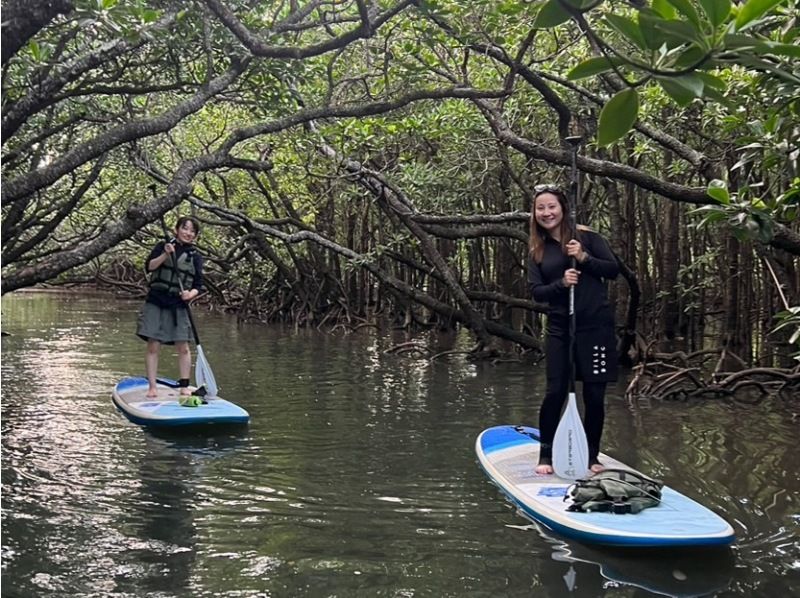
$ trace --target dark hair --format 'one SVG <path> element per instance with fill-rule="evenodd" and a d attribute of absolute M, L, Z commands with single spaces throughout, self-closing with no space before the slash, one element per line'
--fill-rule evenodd
<path fill-rule="evenodd" d="M 182 227 L 186 222 L 190 222 L 193 226 L 195 231 L 195 235 L 199 235 L 200 231 L 200 223 L 196 218 L 192 216 L 188 216 L 184 215 L 179 217 L 176 223 L 175 228 L 176 230 Z"/>
<path fill-rule="evenodd" d="M 537 198 L 542 194 L 549 193 L 556 196 L 561 207 L 563 216 L 560 226 L 560 243 L 565 254 L 566 254 L 566 244 L 571 239 L 572 231 L 571 219 L 568 200 L 566 195 L 562 188 L 556 185 L 548 184 L 543 184 L 534 186 L 534 194 L 531 206 L 529 233 L 529 254 L 537 264 L 542 262 L 544 250 L 544 242 L 549 233 L 540 227 L 535 217 L 535 203 Z"/>

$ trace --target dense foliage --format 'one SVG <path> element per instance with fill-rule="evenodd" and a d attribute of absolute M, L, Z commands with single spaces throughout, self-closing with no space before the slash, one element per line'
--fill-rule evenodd
<path fill-rule="evenodd" d="M 645 351 L 635 339 L 685 340 L 684 348 L 699 349 L 713 331 L 732 352 L 767 365 L 785 364 L 789 341 L 797 343 L 800 239 L 798 5 L 788 0 L 518 1 L 459 0 L 229 1 L 8 0 L 3 2 L 3 102 L 2 273 L 3 293 L 41 283 L 93 279 L 142 290 L 141 262 L 162 231 L 160 221 L 191 210 L 206 224 L 199 244 L 210 261 L 209 284 L 213 304 L 264 320 L 357 325 L 384 313 L 403 326 L 467 326 L 483 350 L 500 338 L 526 350 L 539 348 L 536 314 L 544 309 L 528 299 L 525 281 L 527 218 L 532 186 L 541 181 L 569 182 L 570 137 L 580 136 L 579 215 L 609 238 L 626 274 L 613 288 L 627 353 Z"/>

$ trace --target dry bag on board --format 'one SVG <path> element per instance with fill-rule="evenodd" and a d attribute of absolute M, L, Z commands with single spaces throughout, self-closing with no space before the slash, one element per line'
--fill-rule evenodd
<path fill-rule="evenodd" d="M 576 512 L 611 512 L 617 514 L 638 513 L 645 508 L 657 506 L 661 501 L 661 492 L 663 482 L 649 478 L 636 472 L 620 469 L 607 469 L 588 478 L 579 479 L 569 489 L 565 500 L 571 497 L 572 503 L 566 510 Z"/>

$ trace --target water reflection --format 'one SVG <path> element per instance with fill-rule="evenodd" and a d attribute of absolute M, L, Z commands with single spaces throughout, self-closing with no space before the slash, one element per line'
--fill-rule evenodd
<path fill-rule="evenodd" d="M 223 460 L 247 441 L 248 431 L 241 426 L 174 429 L 159 429 L 135 428 L 142 437 L 143 445 L 137 455 L 138 465 L 136 477 L 132 480 L 135 490 L 127 499 L 126 527 L 131 529 L 121 561 L 126 565 L 125 574 L 115 577 L 117 590 L 132 595 L 180 595 L 192 586 L 202 564 L 198 564 L 198 528 L 213 509 L 213 500 L 205 490 L 203 481 L 215 461 Z"/>
<path fill-rule="evenodd" d="M 640 596 L 705 590 L 727 596 L 788 595 L 799 586 L 800 478 L 795 464 L 798 428 L 789 406 L 777 402 L 751 407 L 712 401 L 629 405 L 621 399 L 623 387 L 609 392 L 606 451 L 707 505 L 733 523 L 739 539 L 732 554 L 698 557 L 702 569 L 672 557 L 665 561 L 595 549 L 507 527 L 523 522 L 478 467 L 473 444 L 483 428 L 508 423 L 535 424 L 543 383 L 535 364 L 471 364 L 458 354 L 436 361 L 400 358 L 385 351 L 407 337 L 370 328 L 347 336 L 269 326 L 237 326 L 235 318 L 196 313 L 206 350 L 225 397 L 235 400 L 252 414 L 249 428 L 203 434 L 147 430 L 126 421 L 109 400 L 112 385 L 124 375 L 141 374 L 143 345 L 133 334 L 139 304 L 28 295 L 3 297 L 3 326 L 2 393 L 2 535 L 4 596 L 176 596 L 437 596 Z M 173 375 L 174 359 L 164 359 L 165 375 Z M 469 349 L 468 336 L 455 339 Z"/>
<path fill-rule="evenodd" d="M 135 575 L 117 580 L 118 589 L 123 592 L 135 589 L 151 592 L 164 592 L 173 593 L 186 587 L 196 557 L 194 519 L 194 512 L 198 498 L 192 488 L 191 482 L 196 475 L 191 456 L 180 451 L 162 451 L 163 447 L 157 445 L 157 452 L 146 451 L 140 457 L 138 475 L 140 482 L 130 502 L 132 506 L 130 516 L 133 534 L 142 541 L 131 545 L 125 557 L 138 570 Z"/>
<path fill-rule="evenodd" d="M 590 596 L 598 584 L 595 579 L 598 573 L 608 581 L 625 586 L 633 586 L 654 594 L 679 598 L 711 595 L 725 590 L 730 584 L 733 576 L 736 559 L 731 548 L 686 550 L 634 549 L 597 547 L 562 538 L 532 522 L 530 526 L 520 526 L 520 529 L 537 531 L 552 548 L 551 559 L 561 566 L 554 566 L 547 576 L 554 579 L 560 577 L 567 594 Z"/>

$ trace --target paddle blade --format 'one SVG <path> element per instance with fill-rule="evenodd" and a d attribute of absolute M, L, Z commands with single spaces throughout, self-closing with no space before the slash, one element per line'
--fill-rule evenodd
<path fill-rule="evenodd" d="M 567 405 L 555 433 L 553 444 L 553 467 L 556 475 L 565 479 L 574 480 L 585 476 L 589 468 L 588 457 L 588 444 L 577 406 L 575 393 L 569 393 Z"/>
<path fill-rule="evenodd" d="M 197 344 L 197 357 L 195 369 L 196 386 L 200 387 L 205 386 L 208 396 L 212 397 L 216 397 L 218 392 L 217 384 L 213 373 L 201 346 Z"/>

